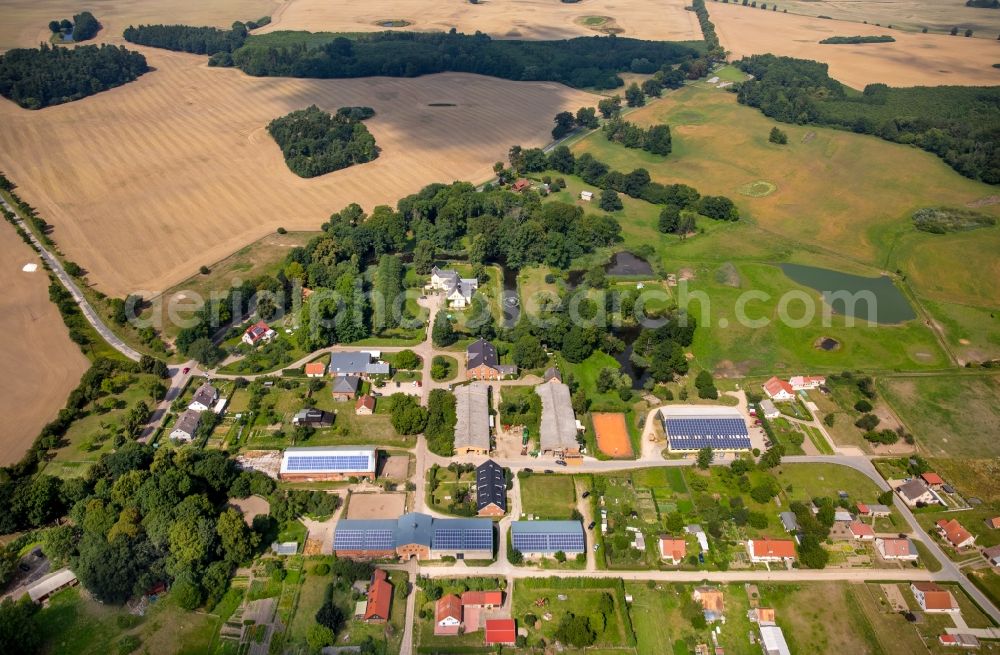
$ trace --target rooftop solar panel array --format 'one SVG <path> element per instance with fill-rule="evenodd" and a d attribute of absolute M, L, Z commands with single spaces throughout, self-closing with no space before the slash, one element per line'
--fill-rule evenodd
<path fill-rule="evenodd" d="M 333 471 L 354 472 L 370 470 L 370 459 L 368 455 L 353 454 L 349 455 L 320 455 L 310 456 L 300 455 L 288 456 L 286 470 L 290 472 L 315 471 Z"/>
<path fill-rule="evenodd" d="M 493 530 L 491 526 L 486 528 L 449 528 L 445 527 L 435 528 L 431 547 L 435 550 L 457 551 L 464 550 L 493 550 Z"/>
<path fill-rule="evenodd" d="M 515 549 L 523 553 L 542 552 L 553 553 L 559 551 L 566 553 L 579 553 L 585 551 L 584 534 L 576 533 L 524 533 L 514 532 L 512 536 L 512 544 Z"/>
<path fill-rule="evenodd" d="M 394 531 L 389 529 L 352 529 L 340 528 L 335 531 L 334 542 L 334 550 L 381 551 L 395 551 L 395 544 Z"/>
<path fill-rule="evenodd" d="M 715 449 L 726 450 L 751 449 L 751 444 L 745 422 L 742 418 L 669 417 L 664 420 L 666 432 L 672 449 L 681 450 L 696 450 L 707 446 Z"/>

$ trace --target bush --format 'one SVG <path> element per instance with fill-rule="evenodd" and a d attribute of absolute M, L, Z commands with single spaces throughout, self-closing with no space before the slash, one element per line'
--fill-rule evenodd
<path fill-rule="evenodd" d="M 787 144 L 788 138 L 786 133 L 782 130 L 776 127 L 772 127 L 769 136 L 769 142 L 782 145 Z"/>
<path fill-rule="evenodd" d="M 864 413 L 870 412 L 873 408 L 872 404 L 868 400 L 864 399 L 861 399 L 854 404 L 854 409 L 859 412 Z"/>

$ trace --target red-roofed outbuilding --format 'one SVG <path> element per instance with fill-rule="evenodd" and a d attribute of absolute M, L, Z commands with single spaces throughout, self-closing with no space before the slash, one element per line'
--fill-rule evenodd
<path fill-rule="evenodd" d="M 516 624 L 513 619 L 490 619 L 486 621 L 485 636 L 485 641 L 486 645 L 515 645 L 517 635 Z"/>
<path fill-rule="evenodd" d="M 374 572 L 372 582 L 368 590 L 368 598 L 364 618 L 365 622 L 375 622 L 379 623 L 388 621 L 393 591 L 392 585 L 388 581 L 386 571 L 377 568 Z"/>

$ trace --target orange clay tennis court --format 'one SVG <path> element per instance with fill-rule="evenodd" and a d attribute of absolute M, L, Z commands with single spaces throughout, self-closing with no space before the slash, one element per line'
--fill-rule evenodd
<path fill-rule="evenodd" d="M 617 458 L 632 458 L 633 452 L 625 420 L 625 415 L 621 413 L 593 413 L 592 418 L 598 447 L 600 451 L 609 456 Z"/>

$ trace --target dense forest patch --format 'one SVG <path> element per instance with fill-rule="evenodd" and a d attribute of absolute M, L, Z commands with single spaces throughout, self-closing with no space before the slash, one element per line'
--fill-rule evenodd
<path fill-rule="evenodd" d="M 748 56 L 736 63 L 740 68 L 756 78 L 733 86 L 741 103 L 758 108 L 766 115 L 782 122 L 826 125 L 877 136 L 898 143 L 914 145 L 939 156 L 962 175 L 991 184 L 1000 184 L 1000 87 L 966 87 L 956 86 L 892 88 L 884 84 L 869 84 L 860 95 L 829 76 L 826 63 L 769 55 Z"/>
<path fill-rule="evenodd" d="M 920 209 L 914 213 L 912 218 L 914 225 L 918 230 L 938 234 L 967 231 L 996 225 L 996 218 L 970 209 L 953 207 L 929 207 Z"/>
<path fill-rule="evenodd" d="M 374 138 L 360 121 L 374 114 L 370 107 L 343 107 L 334 116 L 313 105 L 306 109 L 295 111 L 283 117 L 273 120 L 268 126 L 268 131 L 281 148 L 287 164 L 292 171 L 301 177 L 310 178 L 373 160 L 378 157 L 379 152 Z"/>
<path fill-rule="evenodd" d="M 37 49 L 14 49 L 0 56 L 0 94 L 27 109 L 37 109 L 80 99 L 134 80 L 149 70 L 144 56 L 123 47 L 104 44 L 97 46 L 82 46 L 74 48 L 56 48 L 43 44 Z"/>
<path fill-rule="evenodd" d="M 879 43 L 896 42 L 892 36 L 886 35 L 875 36 L 873 35 L 863 36 L 858 35 L 854 36 L 836 36 L 827 38 L 818 42 L 821 44 L 854 44 Z"/>

